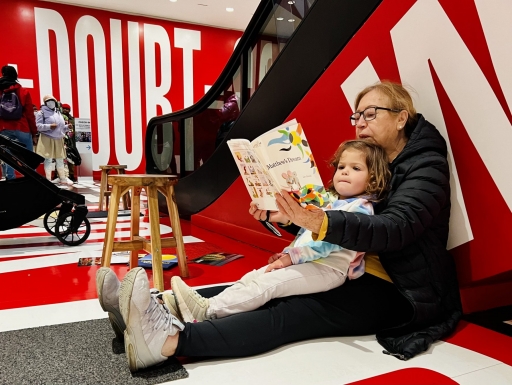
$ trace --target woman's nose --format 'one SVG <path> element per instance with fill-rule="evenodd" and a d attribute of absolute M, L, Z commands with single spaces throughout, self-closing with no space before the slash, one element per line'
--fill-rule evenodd
<path fill-rule="evenodd" d="M 363 115 L 361 114 L 359 118 L 356 122 L 356 128 L 364 128 L 366 125 L 366 121 L 364 119 Z"/>

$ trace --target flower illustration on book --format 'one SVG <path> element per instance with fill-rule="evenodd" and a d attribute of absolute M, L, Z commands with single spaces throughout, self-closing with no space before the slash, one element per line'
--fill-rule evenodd
<path fill-rule="evenodd" d="M 323 197 L 326 196 L 326 191 L 324 187 L 311 184 L 307 184 L 298 190 L 292 191 L 291 194 L 293 198 L 307 209 L 329 208 L 330 202 Z"/>
<path fill-rule="evenodd" d="M 313 168 L 313 173 L 317 172 L 316 163 L 313 156 L 311 152 L 306 151 L 307 158 L 305 162 L 303 163 L 310 163 L 310 167 Z"/>
<path fill-rule="evenodd" d="M 288 147 L 281 148 L 280 151 L 290 151 L 293 146 L 297 147 L 301 152 L 302 156 L 304 156 L 304 152 L 303 147 L 310 147 L 307 141 L 303 139 L 301 135 L 303 131 L 302 126 L 298 123 L 296 130 L 291 130 L 290 127 L 285 127 L 287 128 L 277 131 L 283 135 L 279 138 L 273 139 L 269 141 L 268 146 L 276 144 L 281 144 L 288 145 Z"/>

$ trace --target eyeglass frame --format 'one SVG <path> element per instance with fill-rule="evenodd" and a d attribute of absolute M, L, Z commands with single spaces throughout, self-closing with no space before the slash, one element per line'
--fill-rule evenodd
<path fill-rule="evenodd" d="M 384 110 L 396 113 L 398 113 L 402 110 L 398 110 L 384 107 L 374 106 L 369 106 L 360 112 L 354 112 L 350 117 L 351 124 L 352 126 L 356 126 L 356 125 L 362 115 L 365 122 L 371 121 L 376 119 L 377 115 L 377 110 Z M 375 109 L 375 116 L 373 119 L 367 120 L 365 117 L 365 111 L 366 111 L 371 108 Z M 358 118 L 353 118 L 355 114 L 360 114 Z M 354 121 L 353 125 L 352 123 L 352 118 Z"/>

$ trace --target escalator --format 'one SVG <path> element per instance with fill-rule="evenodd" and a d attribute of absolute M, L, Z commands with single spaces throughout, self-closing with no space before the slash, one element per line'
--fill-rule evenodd
<path fill-rule="evenodd" d="M 222 195 L 240 175 L 225 141 L 231 138 L 245 138 L 251 140 L 283 122 L 329 65 L 383 0 L 262 0 L 221 75 L 204 97 L 195 104 L 183 110 L 151 119 L 146 132 L 145 148 L 147 173 L 165 173 L 175 168 L 180 170 L 180 180 L 176 188 L 176 196 L 181 216 L 189 216 L 204 209 Z M 174 139 L 179 137 L 179 160 L 176 166 L 173 155 Z M 275 60 L 268 54 L 277 52 Z"/>

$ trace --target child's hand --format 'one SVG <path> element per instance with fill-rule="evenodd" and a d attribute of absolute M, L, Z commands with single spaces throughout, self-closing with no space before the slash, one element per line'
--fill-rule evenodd
<path fill-rule="evenodd" d="M 286 215 L 281 212 L 277 211 L 269 211 L 269 222 L 276 222 L 284 224 L 288 223 L 291 219 Z M 257 220 L 262 220 L 262 221 L 266 220 L 267 214 L 267 210 L 259 210 L 255 204 L 251 202 L 249 211 L 250 215 L 254 217 Z"/>
<path fill-rule="evenodd" d="M 269 258 L 268 263 L 270 264 L 278 260 L 282 257 L 289 254 L 283 253 L 276 253 Z"/>
<path fill-rule="evenodd" d="M 273 262 L 269 264 L 265 271 L 265 273 L 271 272 L 272 271 L 276 269 L 281 269 L 292 265 L 292 263 L 291 258 L 289 254 L 283 253 L 281 257 Z"/>

